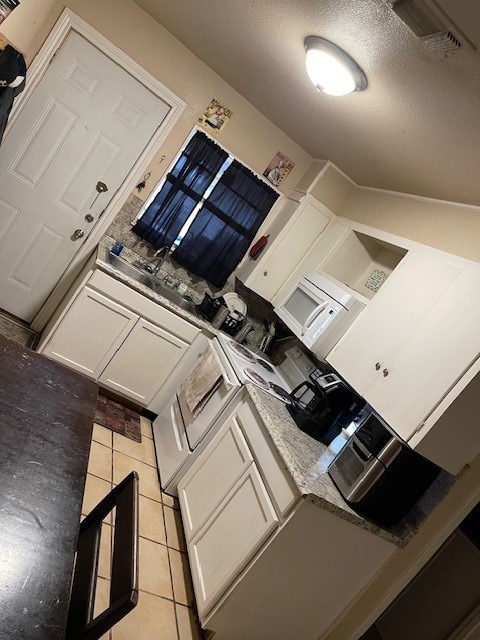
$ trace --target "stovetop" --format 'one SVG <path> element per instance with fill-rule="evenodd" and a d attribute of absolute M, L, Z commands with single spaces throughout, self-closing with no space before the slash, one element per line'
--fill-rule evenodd
<path fill-rule="evenodd" d="M 240 381 L 243 383 L 250 383 L 254 384 L 271 395 L 281 400 L 286 403 L 290 402 L 289 392 L 292 390 L 277 368 L 264 357 L 259 356 L 246 347 L 225 336 L 219 335 L 218 339 L 227 357 Z"/>

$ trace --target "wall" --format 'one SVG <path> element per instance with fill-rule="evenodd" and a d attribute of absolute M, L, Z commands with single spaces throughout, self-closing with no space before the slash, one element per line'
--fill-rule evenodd
<path fill-rule="evenodd" d="M 411 197 L 407 195 L 360 187 L 355 190 L 337 213 L 347 218 L 439 249 L 454 254 L 476 261 L 480 261 L 480 208 L 453 203 Z"/>
<path fill-rule="evenodd" d="M 258 173 L 262 173 L 276 152 L 282 150 L 296 165 L 281 185 L 280 191 L 289 192 L 312 161 L 311 157 L 166 30 L 130 0 L 65 0 L 61 3 L 54 0 L 22 0 L 21 4 L 2 25 L 2 32 L 31 60 L 65 5 L 90 24 L 186 102 L 187 106 L 179 121 L 154 160 L 145 172 L 149 171 L 153 174 L 139 197 L 145 199 L 172 161 L 190 131 L 214 96 L 232 110 L 233 116 L 219 137 L 219 142 L 241 161 Z M 165 160 L 160 162 L 161 155 L 165 155 Z"/>

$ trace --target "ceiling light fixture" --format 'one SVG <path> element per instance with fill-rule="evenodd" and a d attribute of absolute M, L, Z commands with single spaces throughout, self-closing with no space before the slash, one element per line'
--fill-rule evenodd
<path fill-rule="evenodd" d="M 336 45 L 326 39 L 315 36 L 310 36 L 305 39 L 306 63 L 307 74 L 318 90 L 330 95 L 339 96 L 345 95 L 351 92 L 364 90 L 368 84 L 366 75 L 355 61 L 344 51 Z"/>

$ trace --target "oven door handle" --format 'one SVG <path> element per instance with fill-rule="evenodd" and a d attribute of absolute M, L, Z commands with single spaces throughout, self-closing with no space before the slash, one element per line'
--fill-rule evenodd
<path fill-rule="evenodd" d="M 238 385 L 231 381 L 226 371 L 223 371 L 222 374 L 223 381 L 226 387 L 229 388 L 233 388 Z"/>
<path fill-rule="evenodd" d="M 301 334 L 302 338 L 310 328 L 313 323 L 321 313 L 322 313 L 329 307 L 329 302 L 324 302 L 323 304 L 315 308 L 312 312 L 307 318 L 303 326 L 302 327 Z"/>

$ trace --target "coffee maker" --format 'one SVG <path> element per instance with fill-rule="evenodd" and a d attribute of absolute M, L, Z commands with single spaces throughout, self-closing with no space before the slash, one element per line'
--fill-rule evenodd
<path fill-rule="evenodd" d="M 327 445 L 342 432 L 342 428 L 347 428 L 364 407 L 366 402 L 344 383 L 337 375 L 317 369 L 309 375 L 310 379 L 299 384 L 291 393 L 292 402 L 287 407 L 292 417 L 300 429 L 315 439 Z"/>

